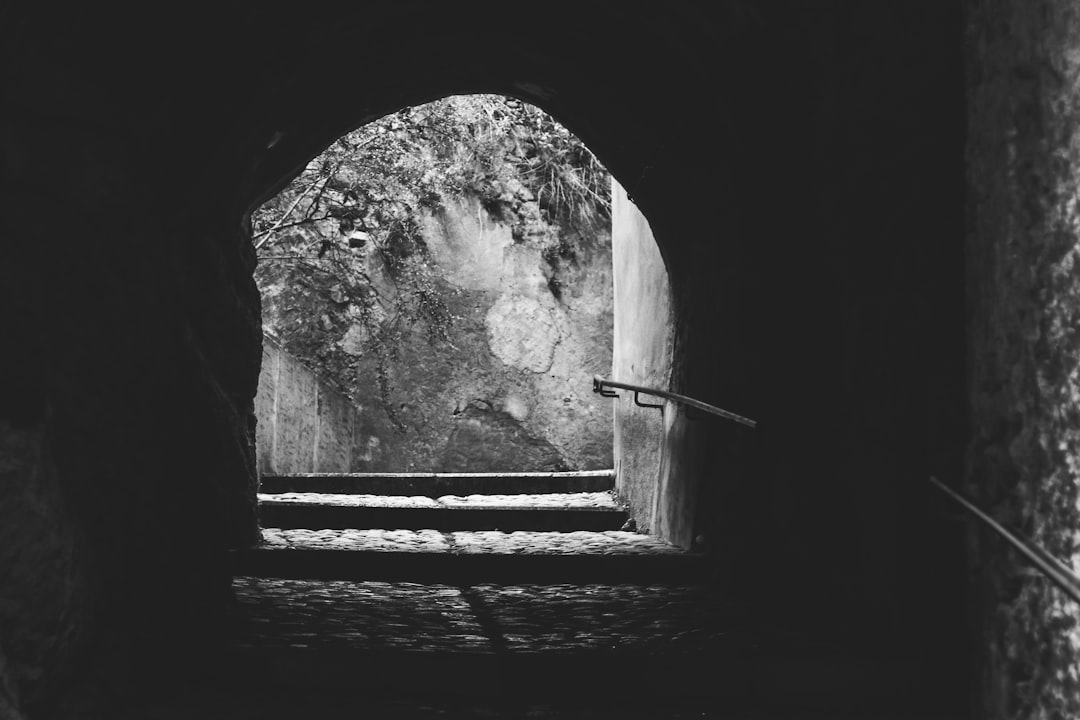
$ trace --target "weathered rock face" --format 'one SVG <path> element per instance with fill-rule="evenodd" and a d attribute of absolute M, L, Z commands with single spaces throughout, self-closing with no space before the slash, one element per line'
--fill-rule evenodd
<path fill-rule="evenodd" d="M 971 440 L 967 487 L 997 518 L 1021 530 L 1075 568 L 1080 562 L 1080 466 L 1080 341 L 1075 330 L 1080 322 L 1080 219 L 1075 202 L 1080 188 L 1080 93 L 1074 80 L 1080 72 L 1080 9 L 1072 2 L 1057 0 L 1017 3 L 988 0 L 972 4 L 972 36 L 968 46 L 969 84 L 969 260 Z M 988 718 L 1080 717 L 1080 640 L 1075 605 L 1043 578 L 1023 574 L 1016 557 L 1002 551 L 1002 543 L 982 532 L 970 535 L 977 577 L 974 586 L 981 642 L 987 650 L 980 672 L 989 681 L 983 687 L 982 710 Z"/>
<path fill-rule="evenodd" d="M 558 471 L 570 469 L 556 448 L 546 441 L 528 434 L 516 418 L 504 411 L 496 410 L 485 403 L 474 402 L 456 417 L 453 428 L 438 462 L 439 470 L 447 472 L 489 472 L 513 470 Z"/>
<path fill-rule="evenodd" d="M 289 317 L 328 317 L 322 337 L 354 360 L 345 372 L 352 373 L 358 419 L 352 430 L 352 450 L 348 467 L 319 466 L 322 471 L 511 471 L 611 468 L 611 406 L 591 392 L 591 376 L 610 372 L 612 347 L 612 302 L 610 234 L 600 229 L 594 237 L 576 237 L 574 256 L 544 255 L 551 243 L 514 238 L 510 224 L 492 217 L 476 199 L 455 201 L 423 220 L 424 238 L 440 277 L 440 290 L 454 318 L 447 341 L 432 340 L 421 326 L 406 339 L 389 374 L 391 419 L 378 392 L 376 359 L 364 357 L 360 325 L 341 326 L 344 314 L 314 306 L 320 294 L 277 285 L 269 287 L 263 312 L 267 327 L 285 327 Z M 277 424 L 281 436 L 291 409 L 261 400 L 257 410 L 261 425 Z M 334 379 L 324 370 L 322 381 Z"/>

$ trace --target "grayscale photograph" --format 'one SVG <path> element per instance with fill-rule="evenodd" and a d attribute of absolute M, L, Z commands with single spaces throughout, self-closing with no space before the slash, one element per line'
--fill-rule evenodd
<path fill-rule="evenodd" d="M 0 720 L 1080 720 L 1080 0 L 696 0 L 521 3 L 435 0 L 286 4 L 37 3 L 0 0 Z"/>

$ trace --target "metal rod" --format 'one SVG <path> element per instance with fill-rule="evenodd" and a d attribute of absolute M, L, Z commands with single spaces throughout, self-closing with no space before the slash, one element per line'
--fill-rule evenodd
<path fill-rule="evenodd" d="M 999 523 L 967 499 L 947 486 L 932 475 L 929 479 L 932 484 L 993 530 L 1022 554 L 1042 573 L 1075 601 L 1080 603 L 1080 577 L 1067 565 L 1034 542 L 1011 531 Z"/>
<path fill-rule="evenodd" d="M 663 409 L 663 404 L 645 403 L 640 400 L 640 395 L 641 391 L 634 391 L 634 403 L 640 407 L 659 409 Z"/>
<path fill-rule="evenodd" d="M 609 388 L 618 388 L 647 394 L 679 402 L 683 404 L 752 428 L 756 427 L 757 421 L 745 417 L 689 397 L 664 390 L 615 381 L 594 376 L 593 381 L 593 391 L 602 395 L 608 396 Z"/>

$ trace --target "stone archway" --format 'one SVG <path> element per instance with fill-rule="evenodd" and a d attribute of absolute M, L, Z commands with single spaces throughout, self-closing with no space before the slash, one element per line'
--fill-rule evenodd
<path fill-rule="evenodd" d="M 314 322 L 330 305 L 320 305 L 305 291 L 296 291 L 289 302 L 316 303 L 303 311 L 289 310 L 292 325 L 278 330 L 303 335 L 306 348 L 319 341 L 322 351 L 299 362 L 278 348 L 279 339 L 264 347 L 264 361 L 274 365 L 273 379 L 262 378 L 256 410 L 260 417 L 259 462 L 262 472 L 491 471 L 597 470 L 610 467 L 610 422 L 595 413 L 615 408 L 617 487 L 632 509 L 637 527 L 690 546 L 693 526 L 673 518 L 692 516 L 696 497 L 678 477 L 665 474 L 680 468 L 668 459 L 668 446 L 685 421 L 674 404 L 666 411 L 672 427 L 665 427 L 662 414 L 642 410 L 627 397 L 613 404 L 588 391 L 593 375 L 668 389 L 671 379 L 674 323 L 667 269 L 647 220 L 616 181 L 614 225 L 617 338 L 612 366 L 610 339 L 594 338 L 599 307 L 610 317 L 610 254 L 587 249 L 581 257 L 560 251 L 571 262 L 556 287 L 567 283 L 568 298 L 537 279 L 529 248 L 543 240 L 536 233 L 570 232 L 545 223 L 530 230 L 532 242 L 525 242 L 471 199 L 466 212 L 444 203 L 433 215 L 418 207 L 426 247 L 457 294 L 499 292 L 498 301 L 456 299 L 453 314 L 464 322 L 480 303 L 491 305 L 484 318 L 487 351 L 464 335 L 443 349 L 467 359 L 468 376 L 453 375 L 453 384 L 472 394 L 455 402 L 453 424 L 466 434 L 447 437 L 446 421 L 423 408 L 446 405 L 444 381 L 432 384 L 426 372 L 446 375 L 447 363 L 437 352 L 431 359 L 409 343 L 410 359 L 397 362 L 388 375 L 408 374 L 394 386 L 410 390 L 401 397 L 401 426 L 396 434 L 383 417 L 374 375 L 368 377 L 371 387 L 351 392 L 365 408 L 359 416 L 329 380 L 302 366 L 321 367 L 326 355 L 336 353 L 332 369 L 351 361 L 329 341 L 349 315 L 322 316 L 326 329 Z M 505 399 L 484 399 L 484 385 L 499 380 L 482 360 L 488 354 L 514 377 L 523 374 L 534 378 Z M 470 402 L 488 414 L 503 412 L 507 429 L 481 427 Z M 283 283 L 275 280 L 269 317 L 272 325 L 281 319 Z M 456 247 L 479 241 L 487 243 L 468 253 L 468 261 L 455 260 Z M 328 370 L 342 389 L 354 381 L 335 370 Z M 541 273 L 559 273 L 563 261 L 548 267 L 541 260 Z M 255 235 L 265 255 L 266 230 Z M 595 357 L 600 346 L 608 346 L 606 360 Z M 310 400 L 315 386 L 327 402 Z M 371 337 L 367 325 L 352 327 Z M 270 262 L 290 259 L 270 253 Z M 608 299 L 588 300 L 598 291 Z"/>

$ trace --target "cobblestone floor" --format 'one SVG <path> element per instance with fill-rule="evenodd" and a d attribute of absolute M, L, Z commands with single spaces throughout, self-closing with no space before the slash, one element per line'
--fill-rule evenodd
<path fill-rule="evenodd" d="M 457 531 L 358 529 L 328 530 L 263 528 L 263 548 L 271 549 L 339 550 L 468 554 L 617 555 L 678 555 L 684 553 L 681 549 L 652 536 L 624 531 L 591 532 L 587 531 L 560 532 L 524 531 L 509 532 L 495 531 Z"/>
<path fill-rule="evenodd" d="M 306 647 L 341 646 L 372 650 L 452 650 L 462 652 L 491 651 L 490 643 L 477 622 L 470 606 L 459 589 L 451 586 L 400 583 L 292 580 L 268 578 L 237 577 L 233 584 L 243 629 L 239 641 L 241 645 Z"/>
<path fill-rule="evenodd" d="M 617 585 L 542 585 L 504 586 L 487 584 L 474 587 L 472 591 L 501 632 L 507 649 L 514 651 L 625 650 L 670 653 L 706 649 L 728 638 L 732 624 L 732 612 L 716 592 L 701 587 Z"/>
<path fill-rule="evenodd" d="M 266 504 L 312 504 L 347 507 L 436 508 L 479 508 L 502 509 L 534 508 L 553 509 L 621 509 L 610 492 L 599 492 L 530 494 L 472 495 L 466 496 L 447 495 L 436 498 L 421 496 L 395 496 L 358 494 L 306 493 L 290 492 L 258 495 L 259 502 Z"/>
<path fill-rule="evenodd" d="M 519 653 L 602 651 L 661 653 L 699 652 L 725 640 L 732 626 L 731 612 L 717 593 L 710 588 L 625 585 L 504 585 L 484 584 L 467 587 L 428 584 L 299 580 L 239 577 L 234 582 L 241 628 L 238 642 L 245 647 L 343 647 L 372 651 L 395 650 L 466 653 L 514 652 Z"/>

